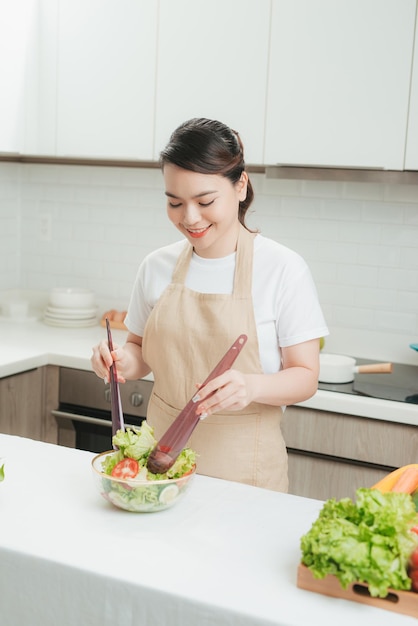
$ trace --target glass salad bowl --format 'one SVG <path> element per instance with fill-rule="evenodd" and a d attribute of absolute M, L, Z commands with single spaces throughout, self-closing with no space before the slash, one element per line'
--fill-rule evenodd
<path fill-rule="evenodd" d="M 94 457 L 92 461 L 92 468 L 94 481 L 99 492 L 103 497 L 115 506 L 126 511 L 141 513 L 157 512 L 173 506 L 184 494 L 192 482 L 196 472 L 196 464 L 185 474 L 178 478 L 148 479 L 139 475 L 135 477 L 118 477 L 103 472 L 103 465 L 108 458 L 116 454 L 114 450 L 104 452 Z"/>

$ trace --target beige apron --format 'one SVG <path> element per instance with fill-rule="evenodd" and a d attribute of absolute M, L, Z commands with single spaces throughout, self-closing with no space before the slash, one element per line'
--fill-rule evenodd
<path fill-rule="evenodd" d="M 237 337 L 243 333 L 248 334 L 248 340 L 233 367 L 244 373 L 262 373 L 251 293 L 254 235 L 240 226 L 237 250 L 233 294 L 205 294 L 188 289 L 184 284 L 193 250 L 187 243 L 177 262 L 171 283 L 161 295 L 146 324 L 143 341 L 143 357 L 153 372 L 155 381 L 146 419 L 154 429 L 155 437 L 159 440 L 180 411 L 196 392 L 196 383 L 202 383 Z M 253 403 L 242 410 L 214 414 L 199 422 L 188 444 L 198 453 L 197 473 L 286 492 L 288 488 L 287 465 L 287 453 L 280 427 L 282 408 Z"/>

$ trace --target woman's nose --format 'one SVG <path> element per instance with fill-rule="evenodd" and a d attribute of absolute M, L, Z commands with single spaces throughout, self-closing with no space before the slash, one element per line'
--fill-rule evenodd
<path fill-rule="evenodd" d="M 185 211 L 184 220 L 188 225 L 192 225 L 198 222 L 199 221 L 201 216 L 198 207 L 193 203 L 191 203 L 186 206 Z"/>

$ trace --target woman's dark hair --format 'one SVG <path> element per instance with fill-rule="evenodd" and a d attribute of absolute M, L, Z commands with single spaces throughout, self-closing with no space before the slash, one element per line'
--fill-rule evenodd
<path fill-rule="evenodd" d="M 242 173 L 245 169 L 244 148 L 238 133 L 219 121 L 203 118 L 194 118 L 180 125 L 172 134 L 166 147 L 160 154 L 160 163 L 163 170 L 166 164 L 172 164 L 184 169 L 204 174 L 221 175 L 229 179 L 233 185 L 239 181 Z M 245 224 L 245 215 L 254 197 L 253 187 L 248 179 L 246 199 L 239 203 L 239 211 L 238 215 L 240 223 L 249 230 Z"/>

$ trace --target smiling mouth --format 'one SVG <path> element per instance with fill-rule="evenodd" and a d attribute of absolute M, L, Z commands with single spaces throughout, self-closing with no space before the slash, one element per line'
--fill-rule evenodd
<path fill-rule="evenodd" d="M 186 229 L 189 235 L 193 238 L 202 238 L 211 227 L 213 225 L 210 225 L 206 227 L 205 228 L 192 230 L 187 228 Z"/>

